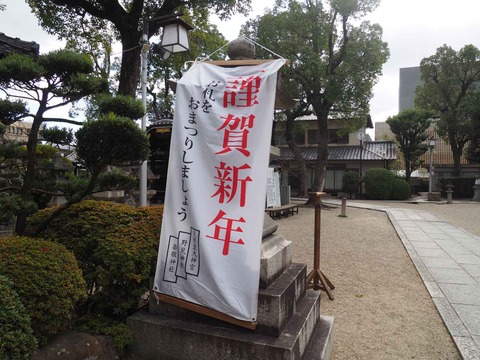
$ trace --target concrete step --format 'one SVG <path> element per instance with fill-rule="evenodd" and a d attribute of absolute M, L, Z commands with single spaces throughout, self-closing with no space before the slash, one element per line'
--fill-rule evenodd
<path fill-rule="evenodd" d="M 132 351 L 145 359 L 180 360 L 247 360 L 281 360 L 303 360 L 319 323 L 320 315 L 320 292 L 308 290 L 303 299 L 297 306 L 297 310 L 285 327 L 279 337 L 268 336 L 224 323 L 208 324 L 177 319 L 149 313 L 145 310 L 138 312 L 127 319 L 127 323 L 134 333 L 135 343 Z"/>
<path fill-rule="evenodd" d="M 260 267 L 260 273 L 259 288 L 267 288 L 290 266 L 292 257 L 292 251 L 291 242 L 286 240 L 281 234 L 272 234 L 262 239 Z"/>
<path fill-rule="evenodd" d="M 333 349 L 334 331 L 334 318 L 329 316 L 321 316 L 308 348 L 302 360 L 329 360 Z"/>
<path fill-rule="evenodd" d="M 298 304 L 305 295 L 306 287 L 305 281 L 306 277 L 306 265 L 302 264 L 294 263 L 266 289 L 259 289 L 257 312 L 257 327 L 256 332 L 262 334 L 270 336 L 279 336 L 285 326 L 296 311 Z M 211 320 L 207 317 L 179 307 L 162 302 L 157 302 L 152 292 L 150 295 L 149 312 L 153 314 L 157 314 L 182 320 L 214 324 L 216 320 Z"/>
<path fill-rule="evenodd" d="M 295 313 L 299 303 L 305 295 L 306 287 L 306 265 L 302 264 L 294 263 L 266 289 L 259 289 L 257 312 L 257 327 L 256 332 L 266 335 L 279 337 L 284 327 Z"/>

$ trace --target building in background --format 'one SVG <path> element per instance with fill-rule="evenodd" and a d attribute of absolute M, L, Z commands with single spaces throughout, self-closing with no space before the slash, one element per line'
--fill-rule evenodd
<path fill-rule="evenodd" d="M 414 108 L 415 104 L 415 92 L 417 87 L 422 84 L 421 79 L 420 67 L 418 66 L 416 67 L 400 68 L 399 73 L 399 112 L 408 109 Z"/>
<path fill-rule="evenodd" d="M 29 55 L 35 57 L 39 56 L 39 44 L 32 41 L 25 41 L 18 38 L 13 38 L 8 36 L 3 33 L 0 33 L 0 59 L 12 54 L 17 53 L 25 55 Z M 29 133 L 31 128 L 31 123 L 19 121 L 7 126 L 6 132 L 3 137 L 4 140 L 22 142 L 27 142 Z"/>
<path fill-rule="evenodd" d="M 8 36 L 3 33 L 0 33 L 0 59 L 8 55 L 15 53 L 26 55 L 30 55 L 36 58 L 39 54 L 39 44 L 32 41 L 25 41 L 18 38 L 13 38 Z"/>
<path fill-rule="evenodd" d="M 31 129 L 31 123 L 20 121 L 18 121 L 6 127 L 6 131 L 3 138 L 8 141 L 15 141 L 21 143 L 26 143 L 28 140 L 28 135 Z"/>
<path fill-rule="evenodd" d="M 387 168 L 389 164 L 396 160 L 396 145 L 392 140 L 382 141 L 371 141 L 370 137 L 363 128 L 360 132 L 341 135 L 339 133 L 340 125 L 331 119 L 328 125 L 328 161 L 325 178 L 324 191 L 334 193 L 341 191 L 343 176 L 346 171 L 354 171 L 363 176 L 369 168 Z M 313 183 L 318 152 L 318 136 L 317 119 L 315 115 L 309 115 L 296 118 L 294 134 L 296 144 L 298 145 L 307 164 L 307 182 L 310 188 Z M 286 142 L 284 136 L 284 123 L 277 122 L 273 135 L 274 145 L 280 149 L 280 155 L 273 161 L 283 168 L 282 185 L 288 183 L 291 187 L 292 194 L 296 193 L 299 187 L 298 168 L 293 154 Z M 373 128 L 372 124 L 370 119 L 366 127 Z"/>

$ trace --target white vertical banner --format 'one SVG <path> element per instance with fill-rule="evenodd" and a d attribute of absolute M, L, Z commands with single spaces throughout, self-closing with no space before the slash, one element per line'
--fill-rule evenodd
<path fill-rule="evenodd" d="M 176 99 L 163 219 L 154 287 L 154 291 L 194 303 L 220 312 L 243 321 L 256 321 L 262 235 L 270 145 L 276 88 L 277 72 L 286 61 L 282 58 L 257 65 L 226 68 L 202 62 L 194 64 L 177 84 Z"/>

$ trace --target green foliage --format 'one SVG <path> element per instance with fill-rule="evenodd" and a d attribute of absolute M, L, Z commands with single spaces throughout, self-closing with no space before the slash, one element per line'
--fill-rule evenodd
<path fill-rule="evenodd" d="M 11 142 L 7 142 L 1 146 L 0 147 L 0 163 L 3 163 L 5 160 L 10 159 L 17 159 L 23 156 L 24 156 L 25 152 L 18 143 L 17 143 L 13 141 Z"/>
<path fill-rule="evenodd" d="M 468 144 L 466 147 L 465 152 L 465 158 L 471 163 L 480 163 L 480 136 L 475 136 Z"/>
<path fill-rule="evenodd" d="M 138 186 L 138 178 L 132 175 L 127 175 L 117 170 L 114 170 L 103 174 L 99 176 L 98 181 L 98 186 L 99 190 L 118 190 L 122 189 L 125 190 L 129 190 L 134 188 Z"/>
<path fill-rule="evenodd" d="M 136 208 L 126 205 L 100 201 L 87 200 L 74 205 L 66 210 L 59 216 L 53 220 L 42 235 L 44 238 L 61 243 L 74 252 L 78 260 L 89 290 L 89 298 L 87 304 L 91 311 L 112 316 L 122 317 L 131 313 L 136 309 L 141 295 L 148 291 L 148 280 L 152 272 L 157 252 L 163 207 Z M 30 218 L 30 224 L 34 229 L 38 223 L 54 209 L 47 209 L 40 211 Z"/>
<path fill-rule="evenodd" d="M 395 138 L 403 155 L 406 168 L 406 181 L 410 183 L 410 174 L 421 165 L 420 156 L 424 154 L 428 149 L 428 145 L 425 141 L 427 140 L 428 136 L 426 132 L 431 123 L 431 119 L 434 113 L 432 111 L 428 111 L 417 109 L 409 109 L 404 111 L 393 117 L 389 117 L 386 122 L 390 127 L 391 131 L 395 134 Z"/>
<path fill-rule="evenodd" d="M 144 114 L 144 109 L 142 103 L 134 98 L 130 96 L 126 96 L 118 95 L 113 97 L 107 94 L 102 94 L 95 98 L 93 105 L 95 109 L 90 116 L 92 117 L 96 117 L 107 114 L 112 113 L 120 117 L 126 117 L 132 119 L 137 119 L 141 118 Z"/>
<path fill-rule="evenodd" d="M 392 192 L 393 184 L 395 177 L 393 173 L 386 169 L 380 168 L 374 168 L 366 171 L 364 177 L 365 187 L 368 197 L 373 200 L 386 200 L 390 199 Z"/>
<path fill-rule="evenodd" d="M 4 99 L 0 99 L 0 120 L 1 124 L 6 125 L 10 125 L 19 120 L 27 111 L 26 105 L 23 101 L 17 100 L 19 101 L 12 101 Z"/>
<path fill-rule="evenodd" d="M 478 108 L 472 109 L 472 136 L 471 140 L 467 145 L 465 151 L 465 158 L 471 163 L 480 163 L 480 108 L 476 107 Z M 476 103 L 477 107 L 479 105 L 477 101 Z"/>
<path fill-rule="evenodd" d="M 50 77 L 62 77 L 64 81 L 68 80 L 72 73 L 91 73 L 93 70 L 93 65 L 91 60 L 86 54 L 78 54 L 69 50 L 56 50 L 39 57 L 38 64 L 47 70 L 46 71 L 43 76 Z"/>
<path fill-rule="evenodd" d="M 49 128 L 44 128 L 40 130 L 39 134 L 43 140 L 51 144 L 62 145 L 68 145 L 72 144 L 73 140 L 73 129 L 61 128 L 57 126 Z"/>
<path fill-rule="evenodd" d="M 75 194 L 83 192 L 87 187 L 89 182 L 87 178 L 78 177 L 71 173 L 67 173 L 65 176 L 65 180 L 57 184 L 58 190 L 63 193 L 66 199 L 72 198 Z"/>
<path fill-rule="evenodd" d="M 175 96 L 167 80 L 172 79 L 179 79 L 183 74 L 185 62 L 194 59 L 208 57 L 212 60 L 224 60 L 227 54 L 225 45 L 227 41 L 214 24 L 209 21 L 209 9 L 205 8 L 195 7 L 189 11 L 185 11 L 182 17 L 187 23 L 191 24 L 195 27 L 194 31 L 189 32 L 189 51 L 184 53 L 179 53 L 169 57 L 166 61 L 161 55 L 156 53 L 154 44 L 149 55 L 148 68 L 149 79 L 148 90 L 153 100 L 147 105 L 149 113 L 153 113 L 158 117 L 168 117 L 173 112 Z"/>
<path fill-rule="evenodd" d="M 87 2 L 79 2 L 75 0 L 62 0 L 61 6 L 49 0 L 26 0 L 29 4 L 44 30 L 63 39 L 68 39 L 70 47 L 73 43 L 81 43 L 76 49 L 87 49 L 95 61 L 100 57 L 103 64 L 96 64 L 104 77 L 109 66 L 108 60 L 111 40 L 115 37 L 122 42 L 123 51 L 119 79 L 118 93 L 121 94 L 134 96 L 138 81 L 140 68 L 139 63 L 141 49 L 138 45 L 142 36 L 142 29 L 139 25 L 145 20 L 170 14 L 177 11 L 188 13 L 195 10 L 205 9 L 221 18 L 226 18 L 237 12 L 248 14 L 250 7 L 251 0 L 190 0 L 186 1 L 168 0 L 163 1 L 149 0 L 138 2 L 126 2 L 118 0 L 96 0 L 94 6 Z M 103 43 L 106 37 L 105 52 L 95 46 L 86 46 L 83 39 L 100 39 Z M 159 32 L 160 24 L 152 22 L 149 27 L 148 38 Z"/>
<path fill-rule="evenodd" d="M 77 144 L 76 148 L 77 154 L 84 166 L 93 173 L 98 173 L 104 170 L 107 165 L 127 165 L 134 161 L 142 161 L 147 158 L 149 150 L 149 144 L 144 132 L 130 119 L 115 116 L 113 113 L 101 116 L 97 121 L 89 121 L 80 129 L 76 132 Z"/>
<path fill-rule="evenodd" d="M 472 124 L 472 112 L 478 111 L 479 97 L 477 86 L 480 76 L 480 50 L 472 45 L 466 45 L 457 52 L 447 45 L 442 45 L 433 56 L 422 59 L 420 66 L 422 85 L 417 88 L 415 98 L 416 106 L 435 111 L 440 118 L 437 124 L 437 134 L 450 144 L 453 156 L 455 174 L 460 175 L 460 160 L 464 147 L 474 134 Z"/>
<path fill-rule="evenodd" d="M 443 178 L 439 178 L 438 181 L 440 183 L 442 190 L 442 195 L 446 197 L 446 188 L 447 184 L 453 184 L 453 191 L 452 196 L 456 198 L 473 198 L 474 194 L 474 190 L 473 185 L 474 187 L 476 178 L 470 178 L 448 177 Z"/>
<path fill-rule="evenodd" d="M 391 199 L 396 200 L 406 200 L 410 198 L 411 196 L 412 190 L 410 185 L 406 180 L 397 178 L 395 179 L 394 179 L 392 188 Z"/>
<path fill-rule="evenodd" d="M 32 57 L 18 54 L 12 54 L 0 60 L 0 85 L 7 87 L 13 85 L 22 85 L 40 80 L 44 71 L 43 67 L 36 62 Z"/>
<path fill-rule="evenodd" d="M 37 211 L 37 204 L 32 201 L 24 202 L 20 196 L 16 194 L 6 193 L 8 192 L 2 192 L 0 195 L 0 209 L 3 209 L 0 213 L 0 224 L 9 225 L 17 214 L 23 211 L 29 214 L 32 214 Z"/>
<path fill-rule="evenodd" d="M 134 341 L 133 334 L 127 325 L 123 322 L 97 314 L 90 314 L 80 319 L 75 328 L 80 331 L 95 335 L 109 335 L 113 337 L 115 347 L 120 351 L 124 352 L 128 346 L 132 345 Z"/>
<path fill-rule="evenodd" d="M 48 241 L 23 237 L 7 237 L 0 239 L 0 274 L 14 280 L 13 287 L 20 297 L 31 319 L 31 326 L 40 344 L 44 343 L 54 335 L 68 328 L 72 320 L 73 310 L 79 301 L 83 300 L 86 294 L 85 283 L 74 255 L 62 245 Z"/>
<path fill-rule="evenodd" d="M 23 201 L 27 202 L 33 199 L 33 192 L 38 171 L 37 165 L 41 164 L 38 158 L 37 148 L 39 141 L 39 130 L 46 119 L 49 111 L 79 100 L 85 97 L 109 90 L 107 81 L 90 75 L 93 68 L 91 60 L 88 56 L 67 50 L 57 50 L 46 54 L 42 54 L 35 58 L 25 55 L 13 54 L 0 59 L 0 85 L 8 99 L 23 99 L 26 93 L 35 94 L 27 98 L 37 103 L 32 113 L 26 111 L 13 115 L 16 121 L 27 117 L 33 119 L 31 130 L 28 134 L 24 167 L 22 171 L 22 182 L 20 191 Z M 17 216 L 17 221 L 15 230 L 18 235 L 23 233 L 27 212 L 20 212 Z M 65 122 L 76 123 L 74 120 L 66 119 Z"/>
<path fill-rule="evenodd" d="M 30 325 L 30 318 L 18 295 L 13 289 L 11 280 L 4 276 L 0 275 L 0 360 L 14 360 L 29 359 L 33 352 L 37 348 L 37 343 Z"/>
<path fill-rule="evenodd" d="M 388 46 L 382 39 L 382 30 L 380 26 L 364 20 L 364 16 L 375 9 L 379 5 L 379 0 L 347 1 L 325 1 L 305 2 L 299 1 L 277 2 L 275 8 L 270 12 L 249 22 L 242 28 L 242 32 L 255 41 L 262 44 L 268 44 L 269 49 L 292 61 L 292 65 L 284 68 L 283 84 L 292 98 L 305 98 L 317 117 L 318 133 L 318 154 L 315 166 L 315 183 L 312 187 L 316 191 L 321 191 L 325 173 L 325 166 L 328 159 L 328 121 L 334 118 L 342 129 L 349 132 L 364 127 L 369 110 L 369 101 L 372 95 L 373 87 L 381 73 L 382 64 L 386 61 L 389 55 Z M 267 58 L 274 56 L 260 49 L 257 56 Z"/>
<path fill-rule="evenodd" d="M 360 176 L 357 172 L 353 171 L 347 171 L 346 173 L 345 171 L 342 181 L 342 190 L 347 193 L 352 197 L 352 194 L 358 193 L 360 181 Z"/>

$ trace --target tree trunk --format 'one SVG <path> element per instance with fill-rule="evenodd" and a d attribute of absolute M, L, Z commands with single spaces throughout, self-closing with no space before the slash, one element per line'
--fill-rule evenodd
<path fill-rule="evenodd" d="M 86 189 L 82 192 L 78 193 L 65 203 L 56 207 L 54 211 L 53 211 L 44 219 L 42 221 L 29 235 L 33 237 L 36 237 L 44 231 L 51 222 L 63 212 L 75 204 L 78 203 L 86 197 L 86 196 L 91 194 L 96 184 L 100 171 L 94 174 L 93 174 Z"/>
<path fill-rule="evenodd" d="M 119 81 L 118 92 L 121 95 L 125 95 L 135 97 L 140 77 L 141 51 L 140 41 L 142 36 L 142 32 L 138 31 L 132 32 L 125 32 L 121 34 L 122 50 L 123 51 L 122 58 Z"/>
<path fill-rule="evenodd" d="M 324 188 L 324 183 L 326 172 L 326 168 L 328 160 L 328 112 L 318 111 L 315 108 L 317 116 L 317 125 L 319 132 L 317 151 L 317 159 L 315 163 L 315 170 L 314 168 L 315 178 L 312 187 L 312 192 L 322 192 Z M 310 205 L 315 203 L 315 196 L 310 194 L 307 204 Z"/>
<path fill-rule="evenodd" d="M 137 7 L 129 12 L 115 17 L 106 17 L 114 23 L 117 29 L 120 33 L 122 46 L 122 58 L 119 82 L 118 93 L 121 95 L 135 96 L 140 77 L 141 53 L 141 42 L 143 33 L 143 29 L 138 30 L 142 24 L 142 20 L 148 20 L 145 16 L 146 5 L 142 5 L 141 8 Z M 183 3 L 178 0 L 166 0 L 161 2 L 161 6 L 150 15 L 150 19 L 159 17 L 174 13 L 178 7 Z M 148 21 L 149 24 L 147 37 L 148 39 L 156 33 L 158 33 L 159 28 L 164 25 L 157 21 L 152 22 Z M 137 1 L 137 5 L 144 2 Z"/>
<path fill-rule="evenodd" d="M 410 184 L 411 175 L 412 171 L 412 163 L 409 161 L 405 161 L 405 180 Z"/>
<path fill-rule="evenodd" d="M 453 132 L 449 132 L 449 139 L 450 145 L 452 152 L 454 164 L 453 173 L 454 177 L 460 177 L 461 175 L 461 165 L 460 161 L 461 155 L 461 151 L 458 145 L 458 143 Z"/>
<path fill-rule="evenodd" d="M 299 148 L 295 142 L 293 135 L 294 121 L 296 117 L 296 113 L 287 114 L 287 119 L 285 133 L 285 139 L 289 147 L 292 151 L 294 155 L 296 163 L 298 164 L 299 178 L 299 197 L 306 197 L 308 194 L 308 188 L 306 179 L 307 175 L 307 169 L 305 160 Z"/>
<path fill-rule="evenodd" d="M 312 192 L 322 192 L 324 187 L 324 181 L 326 172 L 326 168 L 328 160 L 328 117 L 332 104 L 325 99 L 322 94 L 309 96 L 309 102 L 312 106 L 317 119 L 318 138 L 317 155 L 317 159 L 315 163 L 315 178 L 312 187 Z M 315 195 L 310 195 L 306 204 L 309 205 L 315 204 Z"/>
<path fill-rule="evenodd" d="M 25 205 L 32 199 L 31 191 L 32 191 L 35 179 L 36 166 L 37 160 L 36 150 L 38 141 L 38 135 L 42 122 L 43 117 L 46 107 L 46 93 L 44 93 L 44 98 L 40 103 L 39 108 L 32 124 L 28 138 L 27 147 L 27 163 L 26 172 L 24 177 L 22 186 L 20 191 L 20 195 Z M 15 226 L 15 234 L 22 235 L 25 233 L 26 225 L 26 221 L 28 214 L 25 209 L 17 215 Z"/>
<path fill-rule="evenodd" d="M 302 158 L 302 159 L 298 164 L 300 168 L 299 179 L 299 196 L 303 198 L 308 196 L 307 172 L 307 170 L 306 161 Z"/>

